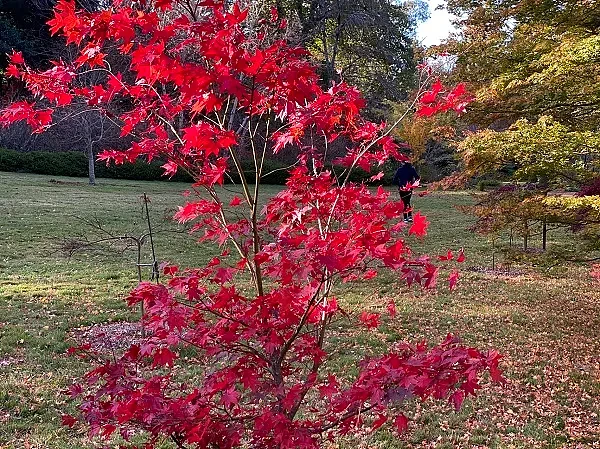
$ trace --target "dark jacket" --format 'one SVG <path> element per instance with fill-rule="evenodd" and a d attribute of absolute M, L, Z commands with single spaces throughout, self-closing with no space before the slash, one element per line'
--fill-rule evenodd
<path fill-rule="evenodd" d="M 392 183 L 397 186 L 401 189 L 405 187 L 409 183 L 411 184 L 420 178 L 417 172 L 411 163 L 406 162 L 399 167 L 396 172 L 393 179 Z"/>

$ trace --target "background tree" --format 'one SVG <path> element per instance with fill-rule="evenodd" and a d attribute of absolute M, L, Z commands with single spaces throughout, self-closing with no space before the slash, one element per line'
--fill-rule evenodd
<path fill-rule="evenodd" d="M 89 185 L 96 185 L 96 159 L 99 151 L 109 147 L 119 147 L 123 146 L 120 136 L 120 127 L 100 111 L 89 107 L 87 104 L 72 105 L 65 112 L 63 119 L 58 119 L 59 124 L 48 131 L 56 136 L 56 138 L 61 140 L 70 147 L 83 147 L 88 161 L 88 173 Z M 68 140 L 64 137 L 70 134 L 72 137 Z"/>
<path fill-rule="evenodd" d="M 427 15 L 427 7 L 421 0 L 400 2 L 391 1 L 335 2 L 294 2 L 290 1 L 264 2 L 245 0 L 239 3 L 248 9 L 247 34 L 256 34 L 261 22 L 271 18 L 271 6 L 277 6 L 280 16 L 286 16 L 288 25 L 285 29 L 285 39 L 308 50 L 319 67 L 325 85 L 344 79 L 360 86 L 368 103 L 368 114 L 380 120 L 389 100 L 407 97 L 409 91 L 415 86 L 414 33 L 417 22 Z M 26 0 L 30 3 L 2 0 L 5 5 L 3 16 L 12 22 L 33 22 L 27 29 L 22 25 L 24 41 L 7 41 L 4 47 L 21 51 L 34 68 L 51 68 L 50 60 L 71 60 L 75 57 L 70 50 L 62 45 L 62 38 L 58 36 L 51 37 L 43 23 L 48 19 L 55 0 Z M 83 139 L 75 138 L 68 132 L 69 126 L 77 128 L 78 122 L 64 119 L 64 126 L 54 128 L 52 133 L 30 135 L 30 128 L 25 124 L 17 124 L 0 132 L 0 145 L 21 151 L 60 151 L 77 149 L 89 154 L 89 149 Z M 0 95 L 0 103 L 8 104 L 18 98 L 31 100 L 13 78 L 9 87 L 7 79 L 3 78 L 4 95 Z M 78 9 L 93 11 L 108 7 L 104 0 L 82 0 L 75 3 Z M 26 46 L 34 44 L 32 29 L 37 27 L 41 30 L 38 34 L 43 38 L 38 46 L 46 52 L 35 56 Z M 200 10 L 193 1 L 180 5 L 180 12 L 196 20 Z M 332 144 L 329 150 L 330 163 L 343 152 L 346 144 L 340 140 Z M 272 156 L 279 165 L 293 163 L 295 159 L 288 150 Z M 250 152 L 246 135 L 240 143 L 242 150 L 239 157 L 247 164 Z M 115 68 L 115 61 L 111 60 L 111 66 L 127 77 L 127 67 Z M 111 141 L 104 139 L 95 145 L 104 150 Z M 177 126 L 181 127 L 185 117 L 180 114 Z M 144 7 L 149 11 L 155 6 L 149 1 Z M 243 126 L 243 117 L 236 125 Z M 123 5 L 132 5 L 136 3 L 127 1 Z M 105 49 L 109 55 L 115 50 Z M 5 67 L 8 62 L 5 58 L 4 63 L 0 67 Z M 238 119 L 243 115 L 233 113 Z"/>
<path fill-rule="evenodd" d="M 461 121 L 453 114 L 439 114 L 427 117 L 411 113 L 409 119 L 403 121 L 393 132 L 394 137 L 405 144 L 413 164 L 417 167 L 422 180 L 426 182 L 435 182 L 454 173 L 458 167 L 458 161 L 456 155 L 456 141 L 461 134 Z M 394 103 L 391 118 L 399 117 L 403 114 L 402 109 L 408 106 L 404 103 Z"/>
<path fill-rule="evenodd" d="M 0 0 L 0 72 L 4 71 L 8 63 L 7 56 L 13 49 L 22 52 L 33 67 L 40 68 L 47 67 L 50 60 L 61 56 L 65 46 L 61 40 L 50 35 L 46 22 L 52 17 L 52 11 L 57 0 Z M 78 7 L 91 11 L 99 9 L 108 3 L 104 0 L 77 0 Z M 6 78 L 2 75 L 0 79 L 0 87 L 6 84 Z"/>
<path fill-rule="evenodd" d="M 441 48 L 457 57 L 452 76 L 468 82 L 477 99 L 464 119 L 480 130 L 471 134 L 459 146 L 465 176 L 497 174 L 500 169 L 510 174 L 505 180 L 533 182 L 541 187 L 537 195 L 548 209 L 540 214 L 553 217 L 564 224 L 571 224 L 574 217 L 567 206 L 570 197 L 562 197 L 564 217 L 560 219 L 555 199 L 543 199 L 549 194 L 554 195 L 557 189 L 578 190 L 597 175 L 600 117 L 598 113 L 600 102 L 600 40 L 597 35 L 600 28 L 600 1 L 551 1 L 517 0 L 506 2 L 449 0 L 448 9 L 459 17 L 460 34 Z"/>
<path fill-rule="evenodd" d="M 295 42 L 310 50 L 318 66 L 324 84 L 328 86 L 343 79 L 359 87 L 368 101 L 372 113 L 384 106 L 384 101 L 404 99 L 415 85 L 416 65 L 414 54 L 416 27 L 419 21 L 426 19 L 428 12 L 426 3 L 421 0 L 399 2 L 391 0 L 326 0 L 296 1 L 276 0 L 276 5 L 279 13 L 288 17 L 291 25 L 290 33 Z"/>
<path fill-rule="evenodd" d="M 455 76 L 475 87 L 477 101 L 468 116 L 471 121 L 481 126 L 495 125 L 501 127 L 523 118 L 533 121 L 544 115 L 551 115 L 558 121 L 574 129 L 593 129 L 598 123 L 598 105 L 600 92 L 598 78 L 599 41 L 597 32 L 600 25 L 600 4 L 595 0 L 590 1 L 556 0 L 540 2 L 533 0 L 517 0 L 506 2 L 449 0 L 448 9 L 464 19 L 457 19 L 461 30 L 459 38 L 442 47 L 456 57 Z"/>
<path fill-rule="evenodd" d="M 70 59 L 72 55 L 70 49 L 64 45 L 63 39 L 56 36 L 52 36 L 46 23 L 52 16 L 56 0 L 0 0 L 0 67 L 0 104 L 13 102 L 19 99 L 32 99 L 20 83 L 8 84 L 12 81 L 5 72 L 9 63 L 8 54 L 14 50 L 21 52 L 32 68 L 45 69 L 52 67 L 51 60 Z M 0 135 L 0 144 L 5 147 L 18 149 L 23 151 L 42 150 L 59 151 L 67 149 L 82 148 L 88 157 L 89 173 L 89 184 L 95 184 L 94 151 L 100 145 L 103 150 L 108 143 L 116 144 L 115 129 L 107 118 L 99 114 L 84 103 L 70 105 L 70 111 L 62 111 L 63 117 L 56 121 L 61 125 L 53 127 L 52 133 L 48 133 L 42 137 L 38 134 L 31 134 L 31 128 L 26 124 L 17 124 L 3 131 Z M 77 8 L 88 11 L 97 11 L 108 5 L 105 0 L 78 0 L 76 4 Z"/>
<path fill-rule="evenodd" d="M 599 124 L 598 106 L 600 99 L 600 85 L 599 78 L 600 42 L 597 31 L 600 26 L 600 3 L 596 1 L 549 1 L 517 0 L 509 2 L 470 2 L 459 0 L 449 0 L 449 10 L 461 17 L 458 21 L 461 30 L 458 38 L 441 47 L 456 56 L 453 76 L 469 83 L 477 98 L 465 119 L 478 127 L 501 131 L 522 118 L 533 125 L 543 116 L 548 116 L 571 132 L 596 132 Z"/>

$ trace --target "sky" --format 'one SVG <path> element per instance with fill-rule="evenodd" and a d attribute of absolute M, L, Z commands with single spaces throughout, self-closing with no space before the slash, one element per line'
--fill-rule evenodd
<path fill-rule="evenodd" d="M 427 0 L 429 7 L 431 17 L 426 21 L 418 26 L 417 31 L 417 37 L 419 41 L 422 41 L 423 45 L 428 46 L 439 44 L 444 39 L 448 37 L 450 33 L 454 29 L 450 22 L 452 17 L 447 11 L 434 9 L 440 4 L 445 6 L 444 0 Z"/>

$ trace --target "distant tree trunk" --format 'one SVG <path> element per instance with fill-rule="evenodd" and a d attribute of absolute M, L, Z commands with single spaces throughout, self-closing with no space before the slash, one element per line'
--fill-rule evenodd
<path fill-rule="evenodd" d="M 492 271 L 495 271 L 496 268 L 495 263 L 495 252 L 496 248 L 495 243 L 495 236 L 492 240 Z"/>
<path fill-rule="evenodd" d="M 93 143 L 90 138 L 87 151 L 88 161 L 89 186 L 90 185 L 96 185 L 95 168 L 95 161 L 93 147 Z"/>
<path fill-rule="evenodd" d="M 546 251 L 547 245 L 547 224 L 546 219 L 543 220 L 542 231 L 542 247 L 543 251 Z"/>

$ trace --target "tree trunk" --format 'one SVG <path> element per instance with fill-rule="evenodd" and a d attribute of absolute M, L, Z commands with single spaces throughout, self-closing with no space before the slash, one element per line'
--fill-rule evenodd
<path fill-rule="evenodd" d="M 542 231 L 542 247 L 543 251 L 546 251 L 547 243 L 547 223 L 545 219 L 543 220 Z"/>
<path fill-rule="evenodd" d="M 93 148 L 91 141 L 88 146 L 87 154 L 88 158 L 88 167 L 89 181 L 89 185 L 96 185 L 95 170 L 95 162 Z"/>

